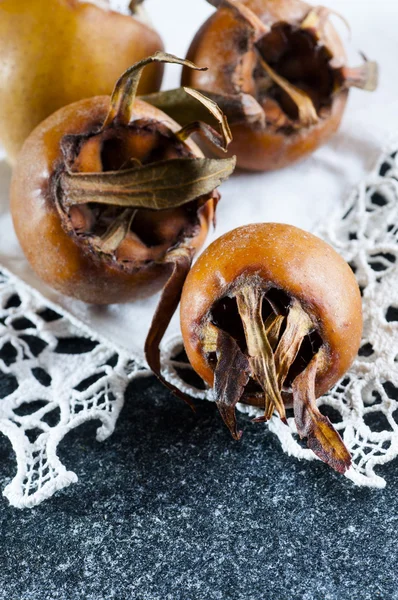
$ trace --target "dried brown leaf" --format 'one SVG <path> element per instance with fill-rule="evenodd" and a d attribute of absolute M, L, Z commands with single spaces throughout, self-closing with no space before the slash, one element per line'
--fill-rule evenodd
<path fill-rule="evenodd" d="M 254 36 L 255 43 L 270 31 L 269 26 L 265 25 L 261 20 L 248 6 L 237 0 L 207 0 L 211 5 L 217 8 L 227 7 L 234 11 L 235 13 L 249 25 L 253 32 Z"/>
<path fill-rule="evenodd" d="M 276 84 L 286 92 L 296 105 L 298 110 L 299 121 L 303 127 L 309 127 L 318 123 L 319 119 L 313 103 L 309 95 L 299 88 L 293 85 L 280 75 L 273 69 L 272 69 L 258 52 L 259 62 L 264 70 L 273 81 Z"/>
<path fill-rule="evenodd" d="M 96 203 L 133 208 L 143 208 L 153 210 L 159 210 L 181 206 L 211 192 L 230 176 L 235 167 L 236 159 L 234 157 L 225 159 L 208 159 L 204 158 L 182 159 L 175 159 L 154 163 L 138 168 L 127 169 L 123 171 L 111 171 L 99 173 L 75 173 L 65 171 L 61 174 L 59 183 L 62 191 L 62 203 L 66 207 L 78 204 Z"/>
<path fill-rule="evenodd" d="M 243 354 L 235 340 L 226 332 L 219 330 L 217 344 L 217 356 L 218 360 L 214 376 L 214 390 L 216 398 L 216 403 L 220 413 L 225 423 L 229 429 L 234 439 L 238 440 L 241 438 L 242 432 L 238 430 L 236 415 L 236 405 L 240 400 L 250 377 L 250 366 L 248 358 Z"/>
<path fill-rule="evenodd" d="M 200 104 L 191 96 L 186 93 L 185 88 L 178 88 L 173 90 L 159 92 L 141 97 L 141 99 L 158 108 L 170 116 L 181 125 L 184 126 L 194 121 L 201 121 L 213 126 L 217 125 L 217 119 L 210 114 L 206 107 Z M 265 121 L 263 109 L 253 96 L 243 93 L 231 95 L 216 94 L 211 92 L 196 90 L 207 98 L 217 104 L 228 120 L 229 125 L 233 125 L 241 123 L 263 126 Z"/>
<path fill-rule="evenodd" d="M 277 410 L 282 420 L 286 420 L 285 408 L 278 385 L 278 381 L 272 348 L 268 339 L 262 318 L 262 306 L 263 294 L 261 290 L 249 285 L 241 289 L 236 297 L 239 313 L 241 317 L 244 328 L 252 374 L 264 391 L 265 396 L 266 410 L 267 414 L 270 404 Z"/>
<path fill-rule="evenodd" d="M 327 417 L 321 414 L 316 404 L 315 391 L 315 382 L 318 366 L 319 354 L 316 354 L 307 367 L 293 382 L 293 403 L 294 415 L 298 433 L 301 438 L 307 438 L 308 447 L 324 462 L 340 473 L 344 474 L 351 464 L 351 457 L 339 434 L 335 429 Z"/>
<path fill-rule="evenodd" d="M 295 359 L 300 349 L 303 340 L 313 327 L 312 321 L 296 299 L 294 299 L 288 313 L 286 323 L 286 327 L 275 353 L 275 364 L 278 380 L 279 387 L 282 388 L 284 382 L 288 374 L 289 370 Z"/>
<path fill-rule="evenodd" d="M 354 87 L 372 92 L 376 90 L 378 86 L 379 73 L 378 64 L 373 61 L 367 61 L 365 58 L 365 62 L 360 66 L 355 68 L 343 67 L 340 71 L 343 81 L 343 86 L 347 88 Z"/>
<path fill-rule="evenodd" d="M 156 309 L 145 343 L 145 354 L 146 360 L 150 368 L 160 381 L 177 396 L 181 398 L 188 404 L 193 407 L 192 399 L 166 380 L 161 372 L 160 353 L 160 344 L 180 301 L 183 285 L 191 267 L 193 252 L 190 248 L 181 247 L 168 254 L 167 259 L 171 268 L 171 274 L 166 284 L 163 289 L 162 294 Z"/>
<path fill-rule="evenodd" d="M 121 123 L 127 124 L 131 121 L 136 94 L 143 70 L 149 65 L 157 62 L 164 63 L 176 64 L 188 67 L 192 69 L 202 71 L 208 69 L 205 67 L 199 67 L 190 61 L 179 58 L 171 54 L 158 52 L 153 55 L 137 63 L 125 71 L 121 76 L 117 82 L 111 97 L 111 106 L 107 116 L 103 125 L 105 127 L 115 120 Z"/>

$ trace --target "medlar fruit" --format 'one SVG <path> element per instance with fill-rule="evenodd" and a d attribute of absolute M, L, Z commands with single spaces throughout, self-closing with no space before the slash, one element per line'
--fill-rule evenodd
<path fill-rule="evenodd" d="M 226 121 L 217 106 L 197 92 L 186 90 L 216 116 L 220 124 L 222 135 L 199 121 L 183 128 L 157 109 L 135 97 L 143 68 L 156 63 L 163 62 L 190 65 L 172 55 L 157 53 L 130 68 L 119 78 L 111 98 L 104 96 L 83 100 L 61 109 L 38 126 L 25 142 L 14 170 L 11 188 L 11 208 L 15 229 L 22 248 L 33 269 L 40 278 L 58 291 L 86 302 L 100 304 L 128 302 L 139 296 L 146 296 L 159 290 L 171 276 L 166 288 L 173 290 L 173 297 L 164 302 L 178 305 L 180 288 L 190 266 L 193 255 L 205 239 L 219 196 L 216 188 L 234 169 L 235 159 L 205 159 L 198 148 L 189 138 L 195 131 L 211 137 L 214 143 L 226 147 L 231 136 Z"/>
<path fill-rule="evenodd" d="M 186 279 L 181 300 L 181 326 L 185 349 L 192 367 L 213 390 L 220 413 L 236 440 L 242 435 L 237 426 L 235 407 L 240 402 L 263 408 L 265 414 L 256 421 L 267 421 L 276 410 L 282 420 L 286 420 L 286 406 L 292 406 L 298 433 L 301 438 L 307 438 L 308 446 L 325 462 L 339 472 L 347 470 L 351 462 L 350 455 L 339 435 L 330 422 L 317 408 L 316 399 L 328 391 L 344 374 L 353 362 L 360 345 L 362 329 L 361 297 L 358 285 L 350 267 L 332 247 L 317 237 L 290 225 L 267 223 L 240 227 L 217 239 L 199 258 Z"/>
<path fill-rule="evenodd" d="M 117 77 L 132 64 L 158 51 L 163 50 L 163 45 L 158 33 L 141 19 L 136 1 L 131 3 L 131 15 L 120 14 L 107 7 L 107 2 L 88 2 L 81 0 L 1 0 L 0 5 L 0 55 L 2 66 L 0 70 L 0 138 L 10 161 L 14 162 L 23 143 L 35 126 L 56 110 L 78 100 L 92 96 L 110 94 Z M 160 89 L 163 69 L 161 63 L 154 63 L 145 73 L 140 84 L 140 93 L 149 93 Z"/>
<path fill-rule="evenodd" d="M 253 96 L 261 107 L 264 119 L 229 119 L 233 137 L 230 152 L 237 155 L 237 166 L 250 170 L 266 171 L 281 168 L 312 153 L 335 133 L 341 121 L 351 86 L 373 91 L 377 84 L 377 65 L 369 61 L 357 69 L 347 68 L 345 51 L 339 36 L 329 20 L 330 10 L 321 6 L 314 7 L 301 0 L 207 0 L 218 9 L 197 32 L 187 55 L 188 60 L 211 66 L 206 73 L 183 71 L 183 84 L 203 91 L 231 96 L 245 93 Z"/>

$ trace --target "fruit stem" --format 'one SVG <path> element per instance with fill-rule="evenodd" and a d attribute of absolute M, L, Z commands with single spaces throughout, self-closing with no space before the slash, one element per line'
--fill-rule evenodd
<path fill-rule="evenodd" d="M 347 88 L 354 87 L 368 91 L 375 91 L 378 86 L 378 66 L 376 62 L 372 61 L 367 61 L 365 57 L 364 58 L 365 62 L 358 67 L 353 68 L 347 67 L 340 68 L 340 76 L 343 81 L 343 87 Z"/>

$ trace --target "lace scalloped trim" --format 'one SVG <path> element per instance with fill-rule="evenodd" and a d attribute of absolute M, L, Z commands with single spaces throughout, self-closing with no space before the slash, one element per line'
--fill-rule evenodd
<path fill-rule="evenodd" d="M 0 431 L 9 438 L 17 459 L 17 474 L 3 492 L 11 504 L 19 508 L 35 506 L 58 490 L 78 480 L 76 474 L 66 469 L 57 456 L 57 446 L 69 431 L 89 420 L 98 419 L 102 423 L 97 432 L 97 440 L 102 441 L 112 434 L 123 403 L 125 390 L 129 379 L 150 374 L 139 357 L 133 358 L 102 339 L 5 269 L 0 270 Z"/>
<path fill-rule="evenodd" d="M 104 440 L 112 434 L 123 403 L 125 389 L 129 380 L 151 374 L 142 359 L 131 355 L 105 340 L 5 269 L 0 269 L 0 431 L 10 439 L 16 457 L 18 471 L 3 493 L 15 507 L 32 507 L 77 480 L 76 474 L 66 469 L 57 456 L 57 446 L 70 430 L 91 419 L 100 419 L 101 425 L 97 431 L 97 440 Z M 384 488 L 386 481 L 374 470 L 398 455 L 398 153 L 390 148 L 382 157 L 375 171 L 353 191 L 344 209 L 317 232 L 340 252 L 352 266 L 363 293 L 364 336 L 358 359 L 340 383 L 318 402 L 340 432 L 353 457 L 353 466 L 345 475 L 357 485 Z M 168 338 L 163 346 L 162 359 L 164 375 L 181 389 L 198 398 L 213 400 L 211 390 L 195 388 L 185 381 L 189 366 L 181 356 L 182 344 L 180 336 Z M 316 455 L 299 443 L 292 417 L 286 425 L 274 417 L 267 426 L 277 435 L 285 452 L 300 459 L 314 460 Z M 257 414 L 255 409 L 241 405 L 240 410 L 251 416 Z"/>

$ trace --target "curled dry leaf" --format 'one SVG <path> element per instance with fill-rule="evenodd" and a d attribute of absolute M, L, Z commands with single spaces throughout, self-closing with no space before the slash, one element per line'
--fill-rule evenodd
<path fill-rule="evenodd" d="M 328 418 L 321 414 L 316 404 L 315 385 L 316 376 L 321 352 L 313 357 L 310 363 L 302 373 L 297 376 L 293 383 L 293 403 L 296 426 L 300 438 L 308 438 L 308 445 L 319 458 L 335 470 L 343 474 L 351 465 L 351 457 L 340 436 L 331 423 Z"/>
<path fill-rule="evenodd" d="M 242 432 L 238 430 L 235 407 L 242 397 L 245 388 L 250 378 L 251 369 L 249 360 L 240 349 L 236 341 L 226 332 L 219 330 L 217 334 L 216 350 L 217 360 L 214 377 L 214 388 L 218 409 L 225 423 L 229 429 L 234 439 L 238 440 L 242 437 Z"/>
<path fill-rule="evenodd" d="M 198 120 L 207 122 L 211 125 L 217 125 L 217 119 L 212 116 L 205 106 L 198 104 L 193 95 L 188 93 L 193 91 L 191 88 L 183 87 L 173 90 L 157 92 L 146 96 L 142 96 L 141 99 L 158 108 L 166 113 L 182 125 Z M 228 115 L 227 120 L 229 126 L 239 124 L 246 123 L 263 126 L 265 123 L 265 117 L 263 109 L 254 97 L 249 94 L 242 93 L 232 95 L 220 94 L 195 90 L 214 102 L 215 102 L 224 114 Z"/>
<path fill-rule="evenodd" d="M 98 173 L 85 173 L 63 172 L 60 176 L 60 191 L 64 207 L 90 203 L 103 204 L 110 206 L 127 207 L 136 209 L 161 210 L 180 207 L 200 197 L 208 195 L 232 174 L 236 162 L 234 158 L 228 159 L 184 158 L 159 162 L 127 170 Z"/>
<path fill-rule="evenodd" d="M 154 55 L 144 59 L 131 67 L 124 72 L 116 83 L 111 98 L 111 106 L 103 125 L 103 129 L 115 121 L 128 125 L 134 116 L 134 101 L 136 97 L 139 83 L 144 69 L 153 63 L 168 63 L 181 65 L 194 70 L 205 71 L 207 67 L 199 67 L 190 61 L 179 58 L 171 54 L 157 51 Z"/>

